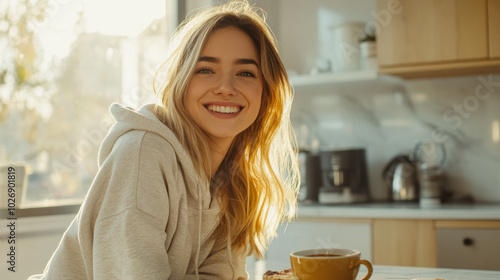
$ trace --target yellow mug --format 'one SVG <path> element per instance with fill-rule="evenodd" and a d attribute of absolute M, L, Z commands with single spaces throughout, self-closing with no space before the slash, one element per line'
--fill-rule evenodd
<path fill-rule="evenodd" d="M 361 259 L 361 254 L 359 251 L 350 249 L 341 249 L 336 248 L 332 249 L 316 249 L 297 251 L 290 254 L 291 265 L 294 275 L 297 279 L 304 280 L 355 280 L 361 264 L 365 265 L 368 269 L 368 273 L 362 280 L 366 280 L 370 278 L 373 272 L 373 268 L 369 261 Z"/>

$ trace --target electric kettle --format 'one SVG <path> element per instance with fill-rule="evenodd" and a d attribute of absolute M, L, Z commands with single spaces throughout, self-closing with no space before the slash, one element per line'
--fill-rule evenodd
<path fill-rule="evenodd" d="M 389 189 L 389 197 L 391 201 L 409 202 L 418 201 L 419 197 L 419 188 L 417 170 L 417 164 L 406 155 L 398 155 L 389 162 L 383 170 L 382 175 Z"/>

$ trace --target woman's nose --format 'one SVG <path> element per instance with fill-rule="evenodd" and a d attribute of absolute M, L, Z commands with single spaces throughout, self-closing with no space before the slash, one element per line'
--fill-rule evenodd
<path fill-rule="evenodd" d="M 215 94 L 230 95 L 234 95 L 236 94 L 236 90 L 234 84 L 234 80 L 232 76 L 233 75 L 224 75 L 219 79 L 218 83 L 215 88 L 214 91 Z"/>

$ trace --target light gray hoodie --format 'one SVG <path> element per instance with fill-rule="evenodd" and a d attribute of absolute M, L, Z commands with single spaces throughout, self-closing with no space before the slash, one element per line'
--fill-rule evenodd
<path fill-rule="evenodd" d="M 214 232 L 218 224 L 219 207 L 216 199 L 212 196 L 208 182 L 204 182 L 196 173 L 190 157 L 170 129 L 157 119 L 153 111 L 153 105 L 146 105 L 138 111 L 113 103 L 110 110 L 116 122 L 102 143 L 99 153 L 99 170 L 78 213 L 63 236 L 61 242 L 47 265 L 43 274 L 31 276 L 29 280 L 42 279 L 146 279 L 228 279 L 247 278 L 245 267 L 246 254 L 231 248 L 230 243 L 214 239 Z"/>

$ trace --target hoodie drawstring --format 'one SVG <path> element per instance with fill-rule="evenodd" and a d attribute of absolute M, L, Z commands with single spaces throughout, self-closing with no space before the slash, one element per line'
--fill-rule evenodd
<path fill-rule="evenodd" d="M 198 266 L 200 252 L 201 242 L 201 236 L 202 216 L 202 197 L 201 199 L 202 194 L 201 187 L 198 187 L 198 202 L 199 200 L 198 206 L 199 210 L 198 223 L 198 229 L 197 244 L 197 248 L 195 258 L 195 273 L 197 277 L 197 279 L 199 279 L 199 275 Z"/>
<path fill-rule="evenodd" d="M 229 263 L 231 267 L 233 274 L 233 280 L 235 277 L 235 270 L 233 264 L 232 255 L 231 234 L 230 236 L 231 231 L 230 228 L 230 224 L 228 220 L 227 235 L 227 247 L 226 245 L 227 250 Z"/>

